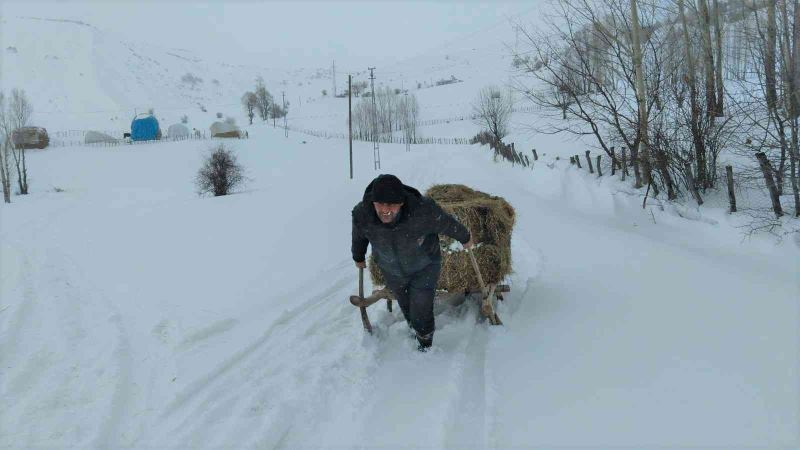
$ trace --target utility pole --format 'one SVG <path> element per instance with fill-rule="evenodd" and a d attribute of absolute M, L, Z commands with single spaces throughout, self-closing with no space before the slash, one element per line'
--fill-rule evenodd
<path fill-rule="evenodd" d="M 353 179 L 353 162 L 352 139 L 352 80 L 352 76 L 348 74 L 348 117 L 349 139 L 349 146 L 350 168 L 350 179 Z"/>
<path fill-rule="evenodd" d="M 332 89 L 333 96 L 335 99 L 336 95 L 336 76 L 335 61 L 333 61 L 332 68 L 332 82 L 333 84 Z M 350 76 L 349 74 L 348 79 Z"/>
<path fill-rule="evenodd" d="M 404 115 L 404 135 L 406 147 L 406 151 L 410 153 L 410 144 L 409 131 L 407 128 L 410 124 L 408 119 L 408 115 L 410 114 L 409 108 L 408 97 L 408 93 L 404 91 L 404 101 L 405 105 L 403 113 Z"/>
<path fill-rule="evenodd" d="M 282 91 L 283 114 L 284 121 L 284 125 L 285 137 L 288 138 L 287 116 L 286 106 L 285 95 L 285 91 Z"/>
<path fill-rule="evenodd" d="M 377 119 L 377 112 L 375 99 L 374 82 L 375 77 L 373 72 L 375 67 L 367 68 L 370 72 L 371 91 L 372 107 L 372 122 L 374 169 L 379 171 L 380 167 L 380 153 L 378 140 Z"/>

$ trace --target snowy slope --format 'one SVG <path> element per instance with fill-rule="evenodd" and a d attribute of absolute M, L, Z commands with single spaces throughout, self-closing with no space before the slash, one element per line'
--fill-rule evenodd
<path fill-rule="evenodd" d="M 117 148 L 64 148 L 30 154 L 34 190 L 1 210 L 0 398 L 6 407 L 0 418 L 0 447 L 158 448 L 452 447 L 675 446 L 790 446 L 798 442 L 798 247 L 757 239 L 743 242 L 725 213 L 706 212 L 699 221 L 682 219 L 669 209 L 642 211 L 639 198 L 609 178 L 598 180 L 559 161 L 526 170 L 492 162 L 489 149 L 472 146 L 383 146 L 383 168 L 422 190 L 435 183 L 463 183 L 508 199 L 518 210 L 518 224 L 514 230 L 512 292 L 498 310 L 506 325 L 495 329 L 478 320 L 474 303 L 438 314 L 434 352 L 417 354 L 397 310 L 390 315 L 381 304 L 369 309 L 378 337 L 365 336 L 348 296 L 356 292 L 357 274 L 349 255 L 349 211 L 373 175 L 370 145 L 356 143 L 356 179 L 349 181 L 344 141 L 316 140 L 259 125 L 250 129 L 251 140 L 234 142 L 251 180 L 245 191 L 225 198 L 197 198 L 191 183 L 208 143 L 188 142 Z"/>
<path fill-rule="evenodd" d="M 165 128 L 187 114 L 190 127 L 205 129 L 215 120 L 218 112 L 237 118 L 240 124 L 247 121 L 239 101 L 244 91 L 253 90 L 256 77 L 261 76 L 277 101 L 282 101 L 283 92 L 289 105 L 289 124 L 299 128 L 341 132 L 346 129 L 347 98 L 333 98 L 333 81 L 329 68 L 282 69 L 257 60 L 245 65 L 213 60 L 183 49 L 172 48 L 167 41 L 161 47 L 131 42 L 106 29 L 76 21 L 27 17 L 0 17 L 0 86 L 5 90 L 24 88 L 34 106 L 33 123 L 53 131 L 78 130 L 104 130 L 117 135 L 128 130 L 133 116 L 152 108 Z M 489 30 L 491 39 L 481 32 L 447 43 L 412 58 L 401 59 L 376 71 L 376 87 L 404 88 L 417 95 L 421 106 L 421 119 L 438 119 L 469 114 L 473 98 L 480 89 L 488 84 L 503 85 L 508 79 L 509 53 L 504 43 L 513 38 L 504 22 Z M 354 82 L 369 81 L 367 68 L 338 68 L 336 82 L 338 93 L 346 89 L 348 72 L 352 74 Z M 436 81 L 453 77 L 462 81 L 454 85 L 435 86 Z M 187 73 L 201 80 L 194 84 L 181 81 Z"/>
<path fill-rule="evenodd" d="M 289 99 L 305 99 L 311 95 L 320 96 L 321 89 L 330 87 L 330 76 L 325 70 L 313 69 L 283 70 L 256 61 L 248 65 L 206 59 L 187 50 L 171 47 L 167 41 L 160 47 L 128 41 L 111 31 L 94 27 L 90 24 L 68 20 L 22 17 L 0 17 L 0 78 L 4 90 L 15 88 L 25 89 L 34 106 L 33 122 L 57 131 L 75 129 L 123 130 L 128 128 L 134 113 L 154 108 L 158 119 L 167 124 L 177 123 L 184 114 L 189 116 L 191 125 L 205 129 L 214 119 L 217 112 L 244 119 L 240 99 L 245 91 L 254 89 L 255 78 L 262 75 L 269 90 L 280 99 L 281 90 L 286 91 Z M 194 84 L 181 81 L 187 73 L 202 80 Z"/>

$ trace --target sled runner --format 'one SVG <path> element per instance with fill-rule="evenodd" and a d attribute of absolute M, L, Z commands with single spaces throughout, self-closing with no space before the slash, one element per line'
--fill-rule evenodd
<path fill-rule="evenodd" d="M 483 280 L 478 264 L 472 252 L 467 250 L 472 266 L 476 273 L 479 285 L 460 292 L 452 292 L 444 290 L 437 291 L 434 299 L 434 303 L 456 306 L 460 305 L 468 298 L 477 298 L 480 303 L 480 311 L 482 316 L 489 320 L 491 325 L 502 325 L 502 322 L 496 313 L 494 307 L 495 299 L 503 301 L 503 293 L 511 291 L 508 285 L 493 283 L 486 285 Z M 370 296 L 364 298 L 363 277 L 363 269 L 359 267 L 359 295 L 350 296 L 350 303 L 359 308 L 363 325 L 366 331 L 372 334 L 372 327 L 367 314 L 366 308 L 384 299 L 387 300 L 387 306 L 390 312 L 392 308 L 392 302 L 395 298 L 393 293 L 386 287 L 374 290 Z"/>

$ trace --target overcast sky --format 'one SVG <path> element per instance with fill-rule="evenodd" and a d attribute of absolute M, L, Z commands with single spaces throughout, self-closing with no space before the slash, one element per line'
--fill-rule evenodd
<path fill-rule="evenodd" d="M 483 32 L 491 39 L 509 29 L 509 19 L 532 20 L 536 14 L 538 1 L 473 2 L 439 1 L 398 2 L 376 1 L 345 2 L 327 1 L 264 2 L 122 1 L 65 2 L 47 3 L 35 0 L 20 2 L 0 0 L 0 14 L 11 17 L 20 16 L 81 20 L 104 30 L 114 31 L 127 40 L 150 43 L 169 48 L 184 48 L 206 56 L 238 60 L 244 56 L 268 59 L 270 65 L 279 67 L 326 66 L 333 60 L 344 67 L 358 68 L 367 64 L 377 65 L 416 55 Z"/>

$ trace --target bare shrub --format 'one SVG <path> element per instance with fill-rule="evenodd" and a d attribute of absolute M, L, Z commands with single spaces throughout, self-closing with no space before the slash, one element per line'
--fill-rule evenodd
<path fill-rule="evenodd" d="M 236 155 L 231 150 L 226 148 L 224 144 L 220 144 L 212 149 L 202 168 L 198 172 L 195 182 L 197 189 L 198 195 L 211 194 L 215 196 L 221 196 L 230 194 L 235 188 L 239 187 L 245 182 L 244 169 L 237 161 Z"/>
<path fill-rule="evenodd" d="M 204 81 L 202 79 L 196 76 L 195 76 L 191 73 L 187 73 L 181 77 L 181 81 L 186 84 L 188 84 L 192 86 L 192 88 L 195 88 L 197 84 L 201 83 Z"/>
<path fill-rule="evenodd" d="M 482 89 L 477 100 L 473 105 L 473 110 L 475 118 L 475 123 L 483 127 L 493 134 L 497 141 L 501 141 L 506 136 L 512 111 L 513 101 L 509 93 L 503 93 L 501 89 L 493 86 L 489 86 Z"/>

